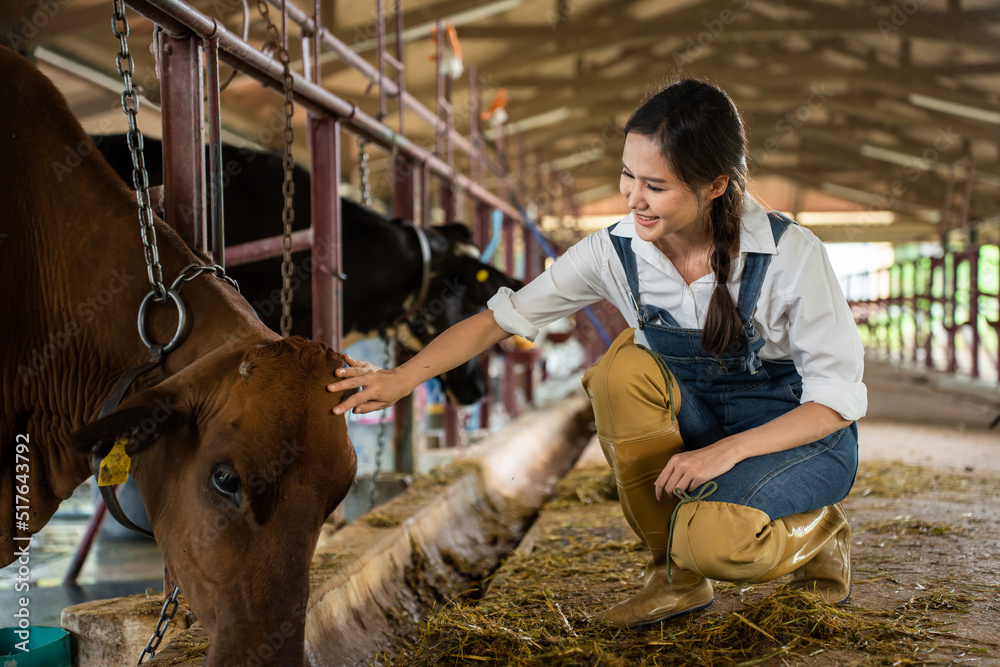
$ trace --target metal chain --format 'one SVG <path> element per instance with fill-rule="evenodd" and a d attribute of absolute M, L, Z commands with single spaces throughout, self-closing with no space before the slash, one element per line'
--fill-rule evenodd
<path fill-rule="evenodd" d="M 133 169 L 132 177 L 137 199 L 140 226 L 149 281 L 157 302 L 165 302 L 167 297 L 158 253 L 153 213 L 150 204 L 148 174 L 144 163 L 142 134 L 138 131 L 137 118 L 139 100 L 133 88 L 132 77 L 134 70 L 134 61 L 129 52 L 127 41 L 129 29 L 124 10 L 124 0 L 113 0 L 113 16 L 112 25 L 113 33 L 118 40 L 120 49 L 116 59 L 117 70 L 124 83 L 124 89 L 121 95 L 121 105 L 126 115 L 129 128 L 127 135 L 127 142 L 131 153 Z"/>
<path fill-rule="evenodd" d="M 361 190 L 362 203 L 369 209 L 372 205 L 372 199 L 369 178 L 369 166 L 368 168 L 369 156 L 367 150 L 367 142 L 358 139 L 358 160 Z"/>
<path fill-rule="evenodd" d="M 270 18 L 267 3 L 263 0 L 258 0 L 258 8 L 265 22 L 269 39 L 274 46 L 283 68 L 283 89 L 285 98 L 283 108 L 285 124 L 283 135 L 284 143 L 284 154 L 283 158 L 284 174 L 283 187 L 284 205 L 282 215 L 283 226 L 282 283 L 281 297 L 282 313 L 280 324 L 280 332 L 283 337 L 288 337 L 291 333 L 292 324 L 291 307 L 293 293 L 291 281 L 293 275 L 292 252 L 292 227 L 294 219 L 294 184 L 293 179 L 294 163 L 292 152 L 294 133 L 292 126 L 292 118 L 294 114 L 293 91 L 293 79 L 290 68 L 290 59 L 281 34 Z"/>
<path fill-rule="evenodd" d="M 175 585 L 169 597 L 166 598 L 161 609 L 161 613 L 155 629 L 142 652 L 136 664 L 141 665 L 146 659 L 154 656 L 165 635 L 170 622 L 174 617 L 178 609 L 179 605 L 178 597 L 179 593 L 179 586 Z"/>
<path fill-rule="evenodd" d="M 385 438 L 388 421 L 388 412 L 389 408 L 384 408 L 380 414 L 379 423 L 374 470 L 372 475 L 369 496 L 369 500 L 368 511 L 374 509 L 376 502 L 376 495 L 378 480 L 381 470 L 381 465 L 385 446 L 386 436 Z M 384 353 L 382 367 L 388 369 L 393 362 L 393 356 L 391 346 L 392 344 L 388 335 L 384 331 L 380 336 L 384 344 Z"/>
<path fill-rule="evenodd" d="M 216 278 L 229 284 L 239 292 L 240 290 L 238 283 L 231 277 L 227 274 L 222 266 L 217 264 L 207 265 L 193 263 L 184 267 L 170 286 L 170 290 L 179 294 L 185 285 L 203 273 L 210 273 Z"/>

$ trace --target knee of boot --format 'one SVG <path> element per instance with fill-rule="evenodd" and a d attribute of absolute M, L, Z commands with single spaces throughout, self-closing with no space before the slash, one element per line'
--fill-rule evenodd
<path fill-rule="evenodd" d="M 666 384 L 661 370 L 651 355 L 633 344 L 629 344 L 609 350 L 596 365 L 587 370 L 583 382 L 585 388 L 592 401 L 598 431 L 611 441 L 651 428 L 659 428 L 670 422 L 669 401 Z"/>
<path fill-rule="evenodd" d="M 739 582 L 752 580 L 767 572 L 773 562 L 774 540 L 769 539 L 770 519 L 767 514 L 754 508 L 723 502 L 702 501 L 683 504 L 678 511 L 671 546 L 671 556 L 678 567 L 696 572 L 705 577 L 717 580 Z"/>

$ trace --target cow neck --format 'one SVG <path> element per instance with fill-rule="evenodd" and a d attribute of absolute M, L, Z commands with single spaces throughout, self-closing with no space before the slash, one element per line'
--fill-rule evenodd
<path fill-rule="evenodd" d="M 398 321 L 404 303 L 408 309 L 415 303 L 423 277 L 422 253 L 413 230 L 396 221 L 391 221 L 365 212 L 357 219 L 345 215 L 343 230 L 345 247 L 366 249 L 365 253 L 345 254 L 344 267 L 348 282 L 352 280 L 352 288 L 345 298 L 344 318 L 345 330 L 352 327 L 370 336 L 385 331 Z M 432 275 L 435 261 L 440 261 L 440 254 L 435 254 L 433 240 L 429 239 L 432 260 L 428 276 Z"/>
<path fill-rule="evenodd" d="M 190 323 L 190 329 L 185 341 L 168 354 L 163 365 L 163 375 L 170 376 L 197 362 L 209 354 L 227 349 L 235 351 L 248 349 L 254 345 L 280 339 L 279 335 L 266 327 L 243 298 L 227 284 L 208 274 L 204 274 L 189 282 L 182 292 Z M 174 320 L 170 317 L 170 323 L 165 328 L 161 322 L 160 336 L 170 336 L 173 330 L 172 325 Z"/>
<path fill-rule="evenodd" d="M 123 189 L 112 201 L 118 200 L 111 217 L 117 222 L 109 225 L 106 219 L 101 223 L 118 231 L 117 239 L 108 239 L 102 265 L 112 268 L 128 280 L 120 302 L 112 302 L 92 324 L 100 331 L 99 338 L 120 341 L 129 341 L 127 345 L 99 346 L 107 372 L 100 374 L 101 391 L 95 392 L 101 401 L 122 373 L 143 363 L 147 357 L 147 350 L 139 338 L 136 322 L 140 304 L 150 290 L 138 229 L 137 215 L 133 192 Z M 178 372 L 213 351 L 224 347 L 247 348 L 254 344 L 279 338 L 260 322 L 247 303 L 228 285 L 208 274 L 202 274 L 186 285 L 181 292 L 190 324 L 188 335 L 179 346 L 168 354 L 161 368 L 146 375 L 137 382 L 130 395 Z M 158 252 L 163 269 L 164 282 L 169 285 L 184 267 L 199 260 L 164 223 L 157 221 Z M 155 342 L 165 343 L 176 332 L 176 310 L 171 306 L 155 306 L 149 310 L 147 334 Z M 122 235 L 121 229 L 131 230 Z"/>
<path fill-rule="evenodd" d="M 432 252 L 430 243 L 426 233 L 422 228 L 404 220 L 403 226 L 410 229 L 416 236 L 421 253 L 420 278 L 414 300 L 411 306 L 391 324 L 393 328 L 406 321 L 424 305 L 429 290 L 432 268 Z"/>

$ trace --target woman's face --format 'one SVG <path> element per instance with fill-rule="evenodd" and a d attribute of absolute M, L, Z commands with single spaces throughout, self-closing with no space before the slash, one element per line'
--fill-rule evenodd
<path fill-rule="evenodd" d="M 626 135 L 622 161 L 623 165 L 620 181 L 620 190 L 634 216 L 636 234 L 643 240 L 654 243 L 672 235 L 689 243 L 698 242 L 705 228 L 699 224 L 702 216 L 702 208 L 695 193 L 673 173 L 653 139 L 643 135 L 632 132 Z M 711 186 L 705 186 L 706 191 L 702 200 L 707 203 L 712 197 Z"/>

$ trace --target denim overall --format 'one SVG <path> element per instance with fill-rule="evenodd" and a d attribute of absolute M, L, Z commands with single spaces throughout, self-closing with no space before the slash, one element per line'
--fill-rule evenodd
<path fill-rule="evenodd" d="M 637 314 L 638 324 L 652 350 L 658 353 L 677 381 L 682 399 L 677 421 L 687 450 L 705 447 L 725 437 L 765 424 L 800 405 L 802 379 L 791 360 L 764 360 L 758 356 L 766 341 L 755 329 L 752 320 L 771 254 L 748 253 L 736 305 L 744 326 L 744 334 L 719 359 L 701 348 L 701 329 L 683 329 L 669 312 L 652 304 L 640 304 L 636 258 L 631 248 L 631 239 L 610 234 L 611 241 L 623 265 Z M 857 424 L 853 424 L 816 442 L 787 450 L 745 459 L 714 480 L 719 488 L 705 500 L 750 506 L 766 513 L 772 520 L 838 503 L 851 490 L 857 470 Z M 770 212 L 769 219 L 776 245 L 792 221 Z"/>

